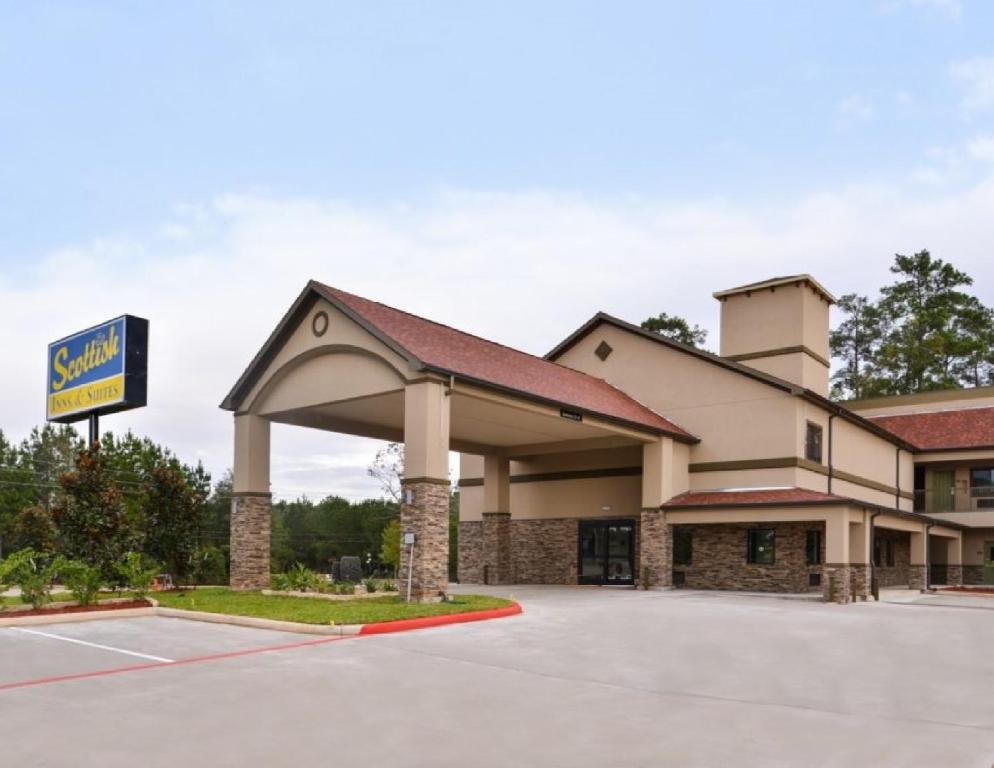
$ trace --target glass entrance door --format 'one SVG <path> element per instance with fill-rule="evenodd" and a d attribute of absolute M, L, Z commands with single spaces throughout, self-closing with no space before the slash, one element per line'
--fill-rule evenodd
<path fill-rule="evenodd" d="M 635 524 L 633 520 L 581 520 L 579 528 L 579 584 L 630 585 L 634 583 L 634 560 Z"/>

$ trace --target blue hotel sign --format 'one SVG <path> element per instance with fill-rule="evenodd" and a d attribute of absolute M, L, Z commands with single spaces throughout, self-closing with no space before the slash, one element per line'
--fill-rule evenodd
<path fill-rule="evenodd" d="M 51 343 L 48 348 L 47 420 L 59 422 L 71 422 L 87 418 L 91 414 L 104 414 L 145 406 L 147 394 L 147 364 L 148 320 L 126 315 Z"/>

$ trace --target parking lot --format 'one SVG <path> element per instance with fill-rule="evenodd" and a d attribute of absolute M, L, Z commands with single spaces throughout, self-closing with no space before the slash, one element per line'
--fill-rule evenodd
<path fill-rule="evenodd" d="M 271 766 L 315 764 L 617 766 L 990 766 L 994 753 L 994 666 L 994 612 L 981 597 L 947 605 L 948 598 L 843 606 L 774 598 L 686 592 L 643 593 L 608 589 L 511 587 L 525 614 L 498 620 L 374 637 L 326 638 L 153 617 L 0 630 L 0 753 L 8 766 Z"/>

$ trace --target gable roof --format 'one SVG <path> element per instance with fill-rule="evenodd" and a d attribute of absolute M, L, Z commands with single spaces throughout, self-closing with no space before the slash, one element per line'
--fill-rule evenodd
<path fill-rule="evenodd" d="M 601 324 L 607 324 L 622 330 L 642 337 L 664 346 L 784 391 L 821 407 L 838 417 L 850 422 L 912 453 L 916 451 L 916 446 L 872 421 L 811 390 L 786 380 L 694 346 L 681 343 L 655 332 L 643 328 L 601 311 L 596 314 L 545 355 L 546 360 L 554 360 L 581 341 Z"/>
<path fill-rule="evenodd" d="M 994 448 L 994 407 L 978 407 L 906 414 L 886 415 L 868 417 L 872 421 L 926 451 L 989 448 Z"/>
<path fill-rule="evenodd" d="M 322 297 L 407 361 L 413 370 L 431 372 L 546 403 L 579 411 L 690 443 L 698 442 L 698 438 L 603 380 L 567 367 L 315 281 L 311 280 L 221 405 L 222 409 L 235 410 L 317 299 Z"/>

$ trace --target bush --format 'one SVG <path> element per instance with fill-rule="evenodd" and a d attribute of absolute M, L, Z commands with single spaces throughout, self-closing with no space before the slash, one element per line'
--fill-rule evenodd
<path fill-rule="evenodd" d="M 333 586 L 334 593 L 338 595 L 355 595 L 356 583 L 349 581 L 341 581 L 335 583 Z"/>
<path fill-rule="evenodd" d="M 196 585 L 225 585 L 228 580 L 228 567 L 224 553 L 218 546 L 207 546 L 196 549 L 191 557 L 192 573 Z"/>
<path fill-rule="evenodd" d="M 144 599 L 151 590 L 152 585 L 161 568 L 159 563 L 138 552 L 128 552 L 123 561 L 118 567 L 118 574 L 126 586 L 132 591 L 137 599 Z"/>
<path fill-rule="evenodd" d="M 294 591 L 301 591 L 305 592 L 309 591 L 322 592 L 326 587 L 326 581 L 322 576 L 304 565 L 298 562 L 287 571 L 284 575 L 286 582 L 285 588 Z"/>
<path fill-rule="evenodd" d="M 62 558 L 57 558 L 55 568 L 64 586 L 68 588 L 77 602 L 81 605 L 89 605 L 94 602 L 104 582 L 100 569 L 89 565 L 81 561 Z"/>
<path fill-rule="evenodd" d="M 370 578 L 364 580 L 363 584 L 367 593 L 371 594 L 376 592 L 378 587 L 377 580 Z"/>
<path fill-rule="evenodd" d="M 343 581 L 357 583 L 362 580 L 362 572 L 361 561 L 358 556 L 342 556 L 340 560 L 340 579 Z"/>
<path fill-rule="evenodd" d="M 0 566 L 0 583 L 14 585 L 20 588 L 22 602 L 30 604 L 37 610 L 50 601 L 52 584 L 58 563 L 52 559 L 28 547 L 9 555 Z"/>

